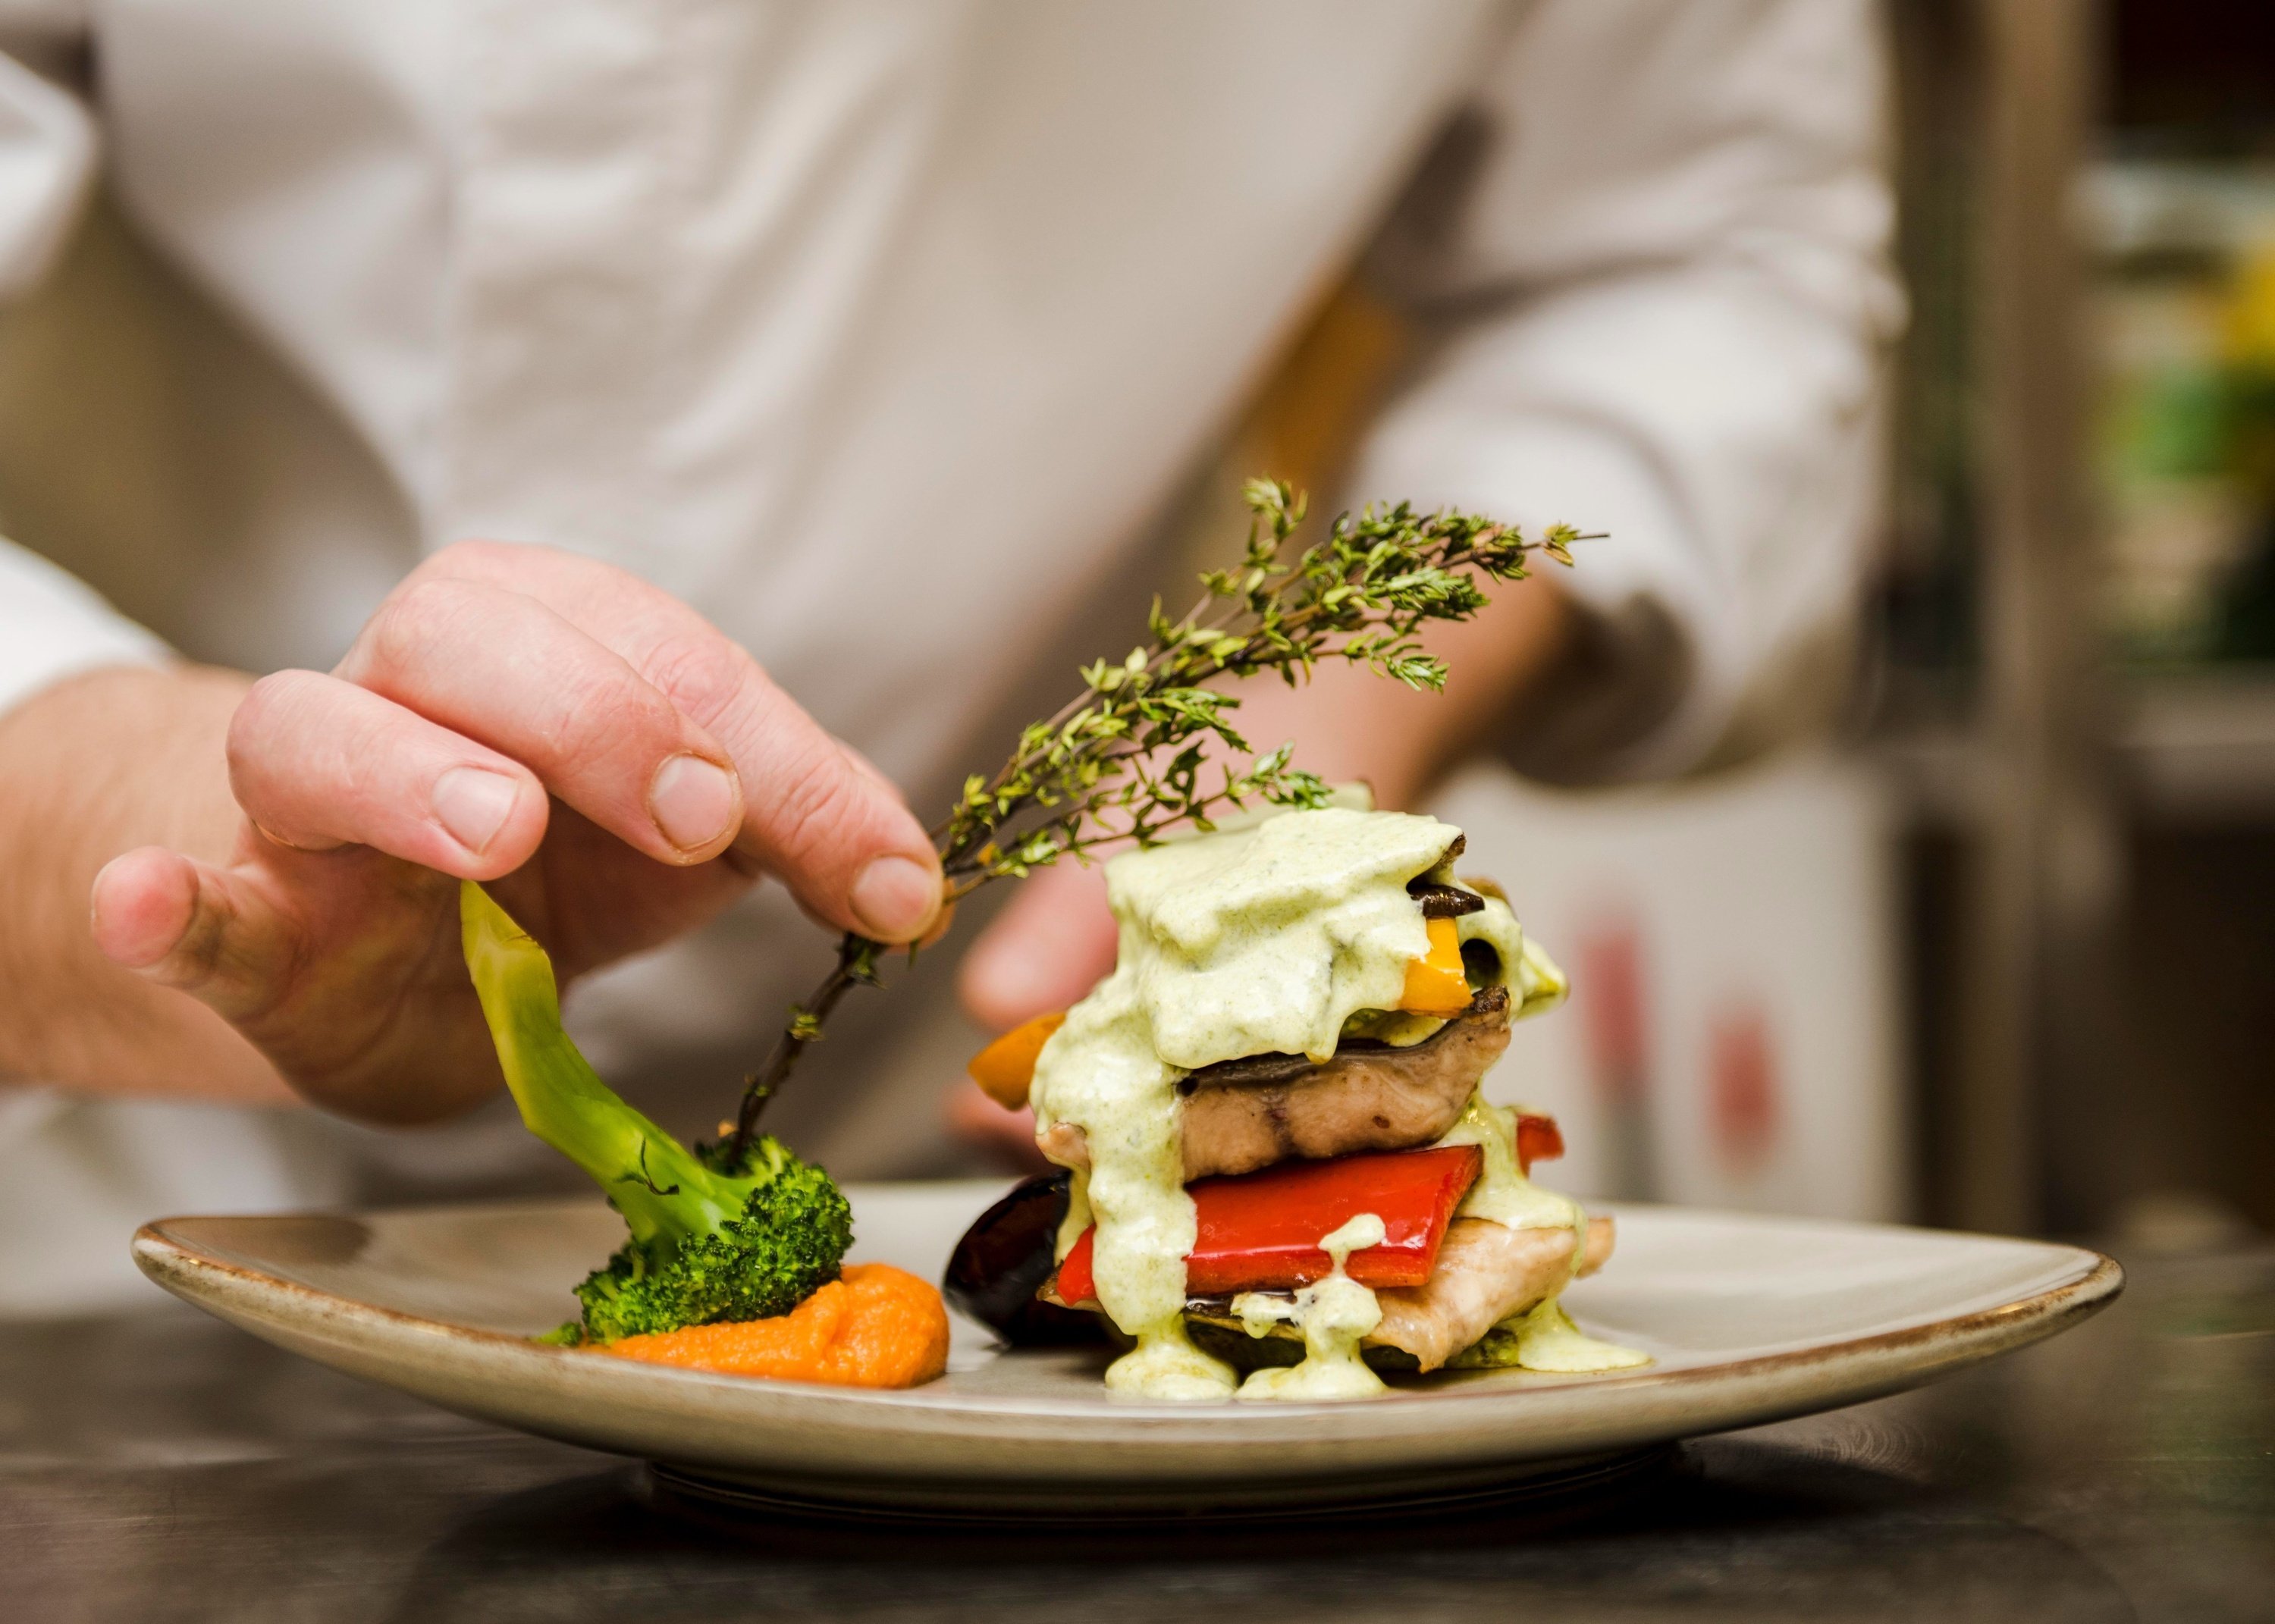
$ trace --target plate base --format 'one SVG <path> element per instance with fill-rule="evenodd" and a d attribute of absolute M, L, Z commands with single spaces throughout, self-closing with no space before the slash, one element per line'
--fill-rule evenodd
<path fill-rule="evenodd" d="M 1052 1528 L 1171 1532 L 1196 1527 L 1256 1529 L 1364 1521 L 1370 1528 L 1475 1515 L 1565 1518 L 1625 1498 L 1654 1484 L 1681 1455 L 1678 1445 L 1657 1446 L 1566 1460 L 1504 1463 L 1488 1474 L 1438 1474 L 1429 1481 L 1247 1484 L 1199 1483 L 1036 1485 L 974 1483 L 864 1484 L 837 1492 L 803 1491 L 775 1480 L 763 1484 L 652 1461 L 648 1467 L 652 1499 L 661 1507 L 708 1522 L 763 1521 L 776 1530 L 787 1521 L 816 1525 L 919 1527 L 1024 1533 Z"/>

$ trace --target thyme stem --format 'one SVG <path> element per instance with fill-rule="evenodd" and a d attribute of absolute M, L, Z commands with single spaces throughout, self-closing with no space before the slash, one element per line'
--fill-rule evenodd
<path fill-rule="evenodd" d="M 763 1068 L 747 1077 L 731 1143 L 735 1166 L 744 1157 L 766 1106 L 790 1074 L 806 1048 L 821 1038 L 824 1024 L 847 991 L 857 985 L 880 985 L 874 964 L 883 944 L 849 932 L 839 940 L 836 961 L 828 974 L 802 1004 L 795 1006 Z"/>

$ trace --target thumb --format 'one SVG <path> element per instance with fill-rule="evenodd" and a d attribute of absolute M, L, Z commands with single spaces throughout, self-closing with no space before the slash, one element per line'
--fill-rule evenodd
<path fill-rule="evenodd" d="M 159 984 L 190 993 L 234 1023 L 254 1019 L 275 1006 L 286 987 L 296 956 L 296 929 L 254 888 L 228 872 L 166 849 L 149 846 L 118 856 L 98 872 L 92 888 L 91 931 L 98 948 L 113 962 Z"/>

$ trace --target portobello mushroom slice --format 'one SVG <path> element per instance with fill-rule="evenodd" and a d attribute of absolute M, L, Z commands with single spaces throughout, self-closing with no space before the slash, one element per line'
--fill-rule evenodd
<path fill-rule="evenodd" d="M 1193 1072 L 1182 1081 L 1183 1180 L 1247 1173 L 1290 1159 L 1321 1159 L 1364 1152 L 1404 1150 L 1433 1143 L 1453 1127 L 1484 1074 L 1508 1046 L 1510 999 L 1507 987 L 1494 985 L 1477 991 L 1468 1009 L 1418 1044 L 1396 1048 L 1372 1039 L 1348 1039 L 1325 1064 L 1300 1055 L 1269 1054 L 1222 1062 Z M 1038 1145 L 1049 1159 L 1067 1167 L 1088 1166 L 1087 1141 L 1077 1125 L 1059 1122 L 1038 1137 Z"/>
<path fill-rule="evenodd" d="M 1451 918 L 1484 910 L 1484 897 L 1472 889 L 1422 878 L 1410 881 L 1405 888 L 1409 895 L 1417 900 L 1425 918 Z"/>

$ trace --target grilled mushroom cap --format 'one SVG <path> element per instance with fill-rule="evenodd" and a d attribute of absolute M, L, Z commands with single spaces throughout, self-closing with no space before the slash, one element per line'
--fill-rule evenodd
<path fill-rule="evenodd" d="M 1481 1076 L 1508 1045 L 1510 994 L 1504 986 L 1479 989 L 1468 1009 L 1421 1043 L 1400 1048 L 1366 1039 L 1347 1039 L 1331 1060 L 1319 1064 L 1302 1055 L 1264 1054 L 1223 1062 L 1192 1072 L 1177 1085 L 1184 1099 L 1182 1124 L 1184 1179 L 1249 1172 L 1289 1159 L 1323 1159 L 1369 1151 L 1402 1150 L 1434 1142 L 1454 1125 Z M 1069 1167 L 1088 1165 L 1086 1138 L 1076 1125 L 1059 1122 L 1039 1137 L 1039 1146 L 1053 1159 Z"/>

